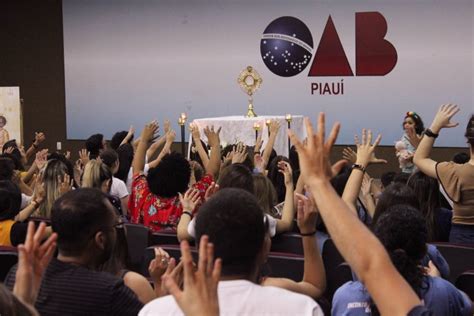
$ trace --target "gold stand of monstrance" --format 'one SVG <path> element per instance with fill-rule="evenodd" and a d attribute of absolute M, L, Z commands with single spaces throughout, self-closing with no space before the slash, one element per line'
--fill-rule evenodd
<path fill-rule="evenodd" d="M 246 117 L 258 117 L 254 111 L 253 102 L 253 95 L 259 88 L 262 82 L 262 80 L 260 76 L 252 66 L 248 66 L 243 70 L 241 72 L 237 80 L 239 84 L 242 89 L 249 97 L 248 102 L 249 102 Z"/>

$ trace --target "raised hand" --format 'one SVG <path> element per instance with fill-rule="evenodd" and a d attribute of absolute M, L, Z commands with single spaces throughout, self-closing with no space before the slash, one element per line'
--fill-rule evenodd
<path fill-rule="evenodd" d="M 171 143 L 173 143 L 176 137 L 176 132 L 173 130 L 169 130 L 166 134 L 165 136 L 166 142 Z"/>
<path fill-rule="evenodd" d="M 36 166 L 39 170 L 43 169 L 47 162 L 48 149 L 44 149 L 36 153 L 35 160 L 34 162 Z"/>
<path fill-rule="evenodd" d="M 413 147 L 417 148 L 422 139 L 422 135 L 417 135 L 417 134 L 414 127 L 413 126 L 409 126 L 406 130 L 407 136 L 409 141 Z"/>
<path fill-rule="evenodd" d="M 247 147 L 241 142 L 240 142 L 233 148 L 232 153 L 232 164 L 239 163 L 243 163 L 247 157 L 248 153 L 247 152 Z"/>
<path fill-rule="evenodd" d="M 29 304 L 34 305 L 39 291 L 43 274 L 54 254 L 56 246 L 57 234 L 53 233 L 46 241 L 42 243 L 45 234 L 46 224 L 41 222 L 37 230 L 34 223 L 29 221 L 25 243 L 18 246 L 18 268 L 16 274 L 16 279 L 13 291 L 14 294 L 24 302 Z"/>
<path fill-rule="evenodd" d="M 200 201 L 200 191 L 197 189 L 191 188 L 186 191 L 184 195 L 181 193 L 179 193 L 179 199 L 183 209 L 183 211 L 189 211 L 194 212 L 195 209 L 197 205 Z"/>
<path fill-rule="evenodd" d="M 189 127 L 193 140 L 196 142 L 200 141 L 200 132 L 198 127 L 197 124 L 193 123 L 192 122 L 189 126 Z"/>
<path fill-rule="evenodd" d="M 191 253 L 189 245 L 187 241 L 181 241 L 182 260 L 184 268 L 184 287 L 182 291 L 171 277 L 167 276 L 163 278 L 164 283 L 167 290 L 175 299 L 178 305 L 186 316 L 202 315 L 215 316 L 219 315 L 219 309 L 217 291 L 217 287 L 219 280 L 222 267 L 222 262 L 220 258 L 214 261 L 213 256 L 214 252 L 213 245 L 209 243 L 207 236 L 202 236 L 199 245 L 199 257 L 198 268 L 196 272 L 194 271 Z"/>
<path fill-rule="evenodd" d="M 457 105 L 453 104 L 442 104 L 435 116 L 430 128 L 432 132 L 437 133 L 443 128 L 451 128 L 455 127 L 459 125 L 459 123 L 453 123 L 452 124 L 451 119 L 454 115 L 460 111 L 459 107 Z"/>
<path fill-rule="evenodd" d="M 276 135 L 278 132 L 280 128 L 280 122 L 277 120 L 273 120 L 270 122 L 269 129 L 271 135 Z"/>
<path fill-rule="evenodd" d="M 39 144 L 43 142 L 46 138 L 44 133 L 42 132 L 35 132 L 35 137 L 34 144 L 35 146 L 39 146 Z"/>
<path fill-rule="evenodd" d="M 90 152 L 85 149 L 81 149 L 79 152 L 79 158 L 83 166 L 85 166 L 90 160 Z"/>
<path fill-rule="evenodd" d="M 355 136 L 355 140 L 357 147 L 357 155 L 356 164 L 362 165 L 365 169 L 370 163 L 382 163 L 387 161 L 380 159 L 376 158 L 374 153 L 376 146 L 380 143 L 381 139 L 380 133 L 372 144 L 373 135 L 371 130 L 362 129 L 362 140 L 360 143 L 357 135 Z"/>
<path fill-rule="evenodd" d="M 331 149 L 335 142 L 340 129 L 340 124 L 335 122 L 327 141 L 325 139 L 325 113 L 319 113 L 318 120 L 317 131 L 314 133 L 312 124 L 308 118 L 304 119 L 308 140 L 305 146 L 290 129 L 288 132 L 291 139 L 291 143 L 294 144 L 297 150 L 299 158 L 301 171 L 301 176 L 303 176 L 304 183 L 309 184 L 314 181 L 329 181 L 333 174 L 333 173 L 329 159 Z M 342 164 L 338 162 L 338 166 Z"/>
<path fill-rule="evenodd" d="M 254 165 L 256 169 L 258 169 L 259 172 L 262 173 L 265 171 L 265 162 L 261 154 L 259 153 L 255 153 L 254 158 Z"/>
<path fill-rule="evenodd" d="M 316 224 L 318 216 L 318 211 L 311 199 L 299 193 L 295 193 L 297 204 L 297 224 L 299 229 L 302 234 L 306 234 L 314 232 L 316 228 Z"/>
<path fill-rule="evenodd" d="M 148 269 L 150 277 L 155 281 L 160 281 L 162 276 L 167 269 L 174 269 L 175 265 L 175 260 L 169 256 L 169 255 L 166 251 L 159 247 L 155 248 L 154 247 L 155 257 L 150 263 Z"/>
<path fill-rule="evenodd" d="M 220 141 L 219 134 L 221 130 L 221 126 L 217 131 L 214 130 L 214 126 L 208 127 L 207 125 L 204 129 L 204 133 L 206 136 L 208 140 L 208 145 L 212 147 L 216 147 L 220 146 Z"/>
<path fill-rule="evenodd" d="M 284 161 L 279 161 L 278 164 L 278 171 L 283 174 L 285 186 L 291 186 L 293 185 L 293 181 L 292 170 L 291 166 L 288 162 Z"/>
<path fill-rule="evenodd" d="M 204 196 L 204 200 L 206 201 L 219 190 L 219 185 L 217 183 L 213 182 L 212 182 L 208 188 L 207 188 Z"/>
<path fill-rule="evenodd" d="M 352 164 L 356 162 L 357 157 L 357 153 L 351 148 L 349 147 L 345 147 L 347 148 L 344 148 L 342 153 L 343 157 L 343 159 L 347 160 L 348 162 Z"/>
<path fill-rule="evenodd" d="M 70 177 L 66 172 L 63 177 L 63 179 L 59 174 L 58 177 L 58 188 L 60 195 L 62 195 L 68 192 L 72 189 L 74 180 L 70 178 Z"/>
<path fill-rule="evenodd" d="M 142 130 L 141 137 L 141 141 L 148 143 L 154 138 L 156 133 L 158 133 L 159 129 L 159 126 L 156 120 L 153 121 L 145 125 L 144 129 Z"/>

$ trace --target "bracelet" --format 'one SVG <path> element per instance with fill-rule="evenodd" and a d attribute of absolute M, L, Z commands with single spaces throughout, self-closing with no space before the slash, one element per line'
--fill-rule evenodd
<path fill-rule="evenodd" d="M 366 172 L 366 168 L 363 165 L 354 163 L 352 166 L 352 169 L 356 169 L 362 171 L 364 173 Z"/>
<path fill-rule="evenodd" d="M 182 214 L 183 216 L 185 214 L 190 216 L 192 220 L 193 216 L 192 213 L 188 211 L 183 211 Z"/>
<path fill-rule="evenodd" d="M 300 233 L 300 236 L 305 237 L 310 236 L 314 236 L 316 234 L 316 230 L 312 231 L 314 232 L 306 233 Z"/>
<path fill-rule="evenodd" d="M 435 133 L 431 130 L 431 129 L 427 128 L 424 133 L 424 135 L 428 136 L 429 137 L 437 139 L 436 138 L 440 135 Z"/>

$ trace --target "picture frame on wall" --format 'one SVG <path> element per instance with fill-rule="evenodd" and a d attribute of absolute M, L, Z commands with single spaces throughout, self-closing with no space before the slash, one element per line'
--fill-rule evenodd
<path fill-rule="evenodd" d="M 23 144 L 23 133 L 22 110 L 20 96 L 20 91 L 19 87 L 0 87 L 0 149 L 8 141 L 14 139 L 19 143 Z"/>

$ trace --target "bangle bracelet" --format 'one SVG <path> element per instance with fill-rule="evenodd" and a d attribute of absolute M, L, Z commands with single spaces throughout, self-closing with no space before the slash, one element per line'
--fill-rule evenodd
<path fill-rule="evenodd" d="M 352 166 L 352 169 L 357 169 L 363 172 L 364 174 L 366 170 L 366 169 L 363 165 L 354 163 Z"/>
<path fill-rule="evenodd" d="M 185 214 L 191 216 L 189 217 L 193 218 L 193 216 L 191 212 L 187 211 L 183 211 L 182 214 L 183 216 Z"/>
<path fill-rule="evenodd" d="M 432 130 L 428 128 L 428 129 L 425 130 L 424 135 L 428 136 L 429 137 L 434 138 L 436 139 L 439 135 L 440 134 L 435 134 Z"/>
<path fill-rule="evenodd" d="M 314 236 L 316 232 L 316 230 L 312 231 L 314 232 L 306 233 L 301 233 L 299 234 L 303 237 L 311 236 Z"/>

